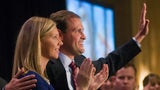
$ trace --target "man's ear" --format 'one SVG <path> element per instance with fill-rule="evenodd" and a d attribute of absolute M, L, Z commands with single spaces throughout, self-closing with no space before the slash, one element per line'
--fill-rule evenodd
<path fill-rule="evenodd" d="M 63 32 L 59 29 L 58 28 L 59 35 L 61 39 L 62 41 L 63 39 Z"/>

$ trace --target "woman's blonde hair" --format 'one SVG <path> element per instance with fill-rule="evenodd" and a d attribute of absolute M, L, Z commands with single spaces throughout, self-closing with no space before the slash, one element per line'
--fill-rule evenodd
<path fill-rule="evenodd" d="M 55 28 L 56 28 L 56 24 L 51 20 L 47 18 L 39 17 L 36 16 L 29 18 L 22 26 L 17 39 L 15 50 L 14 60 L 12 76 L 16 74 L 18 70 L 18 69 L 23 67 L 26 70 L 30 70 L 34 71 L 43 76 L 40 66 L 41 50 L 41 38 L 42 38 L 48 33 Z"/>

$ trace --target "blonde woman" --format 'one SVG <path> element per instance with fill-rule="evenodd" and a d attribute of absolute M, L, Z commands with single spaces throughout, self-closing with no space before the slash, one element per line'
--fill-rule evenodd
<path fill-rule="evenodd" d="M 25 73 L 22 77 L 27 75 L 34 74 L 35 74 L 35 78 L 37 79 L 36 88 L 35 86 L 34 90 L 53 90 L 52 84 L 51 86 L 45 72 L 46 65 L 51 58 L 58 58 L 59 49 L 62 44 L 62 42 L 59 37 L 59 33 L 56 27 L 56 24 L 51 20 L 46 18 L 40 17 L 31 17 L 25 22 L 21 28 L 20 32 L 18 36 L 16 45 L 14 58 L 13 71 L 13 76 L 17 73 L 18 69 L 23 67 L 26 72 Z"/>

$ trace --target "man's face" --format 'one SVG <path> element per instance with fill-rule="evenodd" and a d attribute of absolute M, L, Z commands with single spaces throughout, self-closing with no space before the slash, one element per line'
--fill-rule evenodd
<path fill-rule="evenodd" d="M 61 52 L 62 52 L 69 56 L 70 58 L 70 56 L 74 56 L 82 54 L 84 51 L 84 44 L 83 46 L 84 41 L 86 38 L 85 34 L 84 36 L 84 31 L 81 20 L 78 18 L 72 18 L 68 20 L 67 23 L 68 23 L 67 25 L 67 29 L 65 33 L 62 33 L 62 38 L 63 44 L 61 48 Z"/>
<path fill-rule="evenodd" d="M 125 68 L 121 68 L 121 69 L 117 71 L 115 78 L 115 84 L 114 82 L 115 88 L 115 90 L 134 90 L 136 84 L 135 73 L 134 69 L 132 67 L 129 67 Z"/>

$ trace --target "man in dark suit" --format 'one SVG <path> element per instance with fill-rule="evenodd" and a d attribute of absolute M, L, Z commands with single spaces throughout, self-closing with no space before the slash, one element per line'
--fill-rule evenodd
<path fill-rule="evenodd" d="M 57 23 L 57 27 L 59 30 L 61 38 L 62 38 L 63 44 L 60 49 L 59 59 L 57 60 L 50 60 L 47 66 L 47 73 L 51 83 L 55 88 L 57 90 L 73 90 L 73 82 L 71 78 L 71 71 L 69 65 L 73 60 L 75 62 L 78 67 L 86 57 L 82 55 L 81 55 L 84 51 L 83 42 L 86 38 L 85 34 L 84 33 L 83 26 L 79 16 L 76 14 L 72 12 L 64 10 L 62 10 L 51 14 L 50 18 Z M 109 76 L 113 75 L 116 71 L 126 64 L 141 51 L 140 47 L 139 46 L 140 43 L 148 33 L 149 29 L 148 28 L 149 20 L 148 20 L 145 18 L 146 14 L 146 4 L 144 4 L 141 15 L 140 23 L 138 32 L 130 41 L 118 48 L 114 51 L 104 58 L 99 58 L 98 60 L 94 61 L 93 62 L 93 63 L 96 68 L 96 69 L 98 73 L 101 69 L 103 64 L 108 64 L 109 70 Z"/>

